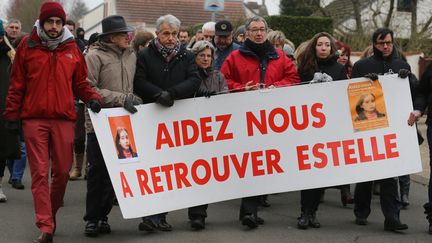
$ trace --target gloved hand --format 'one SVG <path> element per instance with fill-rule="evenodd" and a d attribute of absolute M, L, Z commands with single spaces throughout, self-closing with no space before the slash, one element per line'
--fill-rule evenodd
<path fill-rule="evenodd" d="M 365 75 L 364 76 L 364 77 L 369 79 L 373 81 L 377 81 L 378 79 L 378 75 L 375 73 L 369 73 Z"/>
<path fill-rule="evenodd" d="M 408 77 L 411 73 L 409 70 L 405 69 L 400 69 L 398 73 L 398 77 L 404 79 Z"/>
<path fill-rule="evenodd" d="M 312 81 L 310 81 L 311 84 L 316 83 L 326 82 L 330 82 L 333 81 L 332 77 L 325 73 L 317 72 L 313 74 L 315 75 L 314 76 Z"/>
<path fill-rule="evenodd" d="M 174 103 L 174 101 L 171 95 L 168 91 L 161 91 L 155 97 L 156 99 L 156 103 L 158 103 L 162 105 L 167 107 L 171 107 Z"/>
<path fill-rule="evenodd" d="M 134 106 L 134 96 L 133 94 L 130 94 L 126 95 L 126 97 L 124 101 L 123 106 L 127 111 L 133 114 L 137 112 L 137 110 Z"/>
<path fill-rule="evenodd" d="M 214 91 L 206 91 L 205 90 L 204 95 L 206 98 L 210 98 L 212 95 L 216 95 L 216 92 Z"/>
<path fill-rule="evenodd" d="M 96 113 L 99 113 L 101 109 L 101 103 L 100 105 L 99 101 L 92 99 L 94 100 L 90 100 L 87 105 L 88 105 L 88 106 L 91 110 L 92 111 Z"/>
<path fill-rule="evenodd" d="M 5 127 L 10 133 L 15 134 L 19 134 L 19 121 L 6 121 L 5 123 Z"/>
<path fill-rule="evenodd" d="M 132 93 L 128 93 L 127 95 L 128 97 L 130 96 L 132 100 L 133 105 L 138 105 L 143 104 L 143 103 L 142 99 Z"/>

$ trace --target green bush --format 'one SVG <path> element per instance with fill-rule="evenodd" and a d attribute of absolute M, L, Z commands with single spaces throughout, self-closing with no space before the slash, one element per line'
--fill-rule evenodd
<path fill-rule="evenodd" d="M 301 43 L 313 37 L 316 33 L 321 32 L 327 32 L 333 35 L 333 20 L 330 18 L 319 17 L 289 16 L 269 16 L 265 17 L 270 29 L 275 30 L 279 30 L 283 32 L 289 40 L 290 40 L 297 46 Z"/>

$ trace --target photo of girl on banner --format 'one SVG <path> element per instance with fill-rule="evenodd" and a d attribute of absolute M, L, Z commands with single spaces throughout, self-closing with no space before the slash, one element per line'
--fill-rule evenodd
<path fill-rule="evenodd" d="M 134 140 L 134 137 L 130 120 L 130 116 L 116 116 L 108 118 L 112 135 L 113 140 L 116 150 L 118 159 L 123 163 L 126 162 L 135 162 L 139 161 L 137 152 Z"/>
<path fill-rule="evenodd" d="M 350 106 L 352 120 L 353 124 L 353 128 L 355 132 L 364 131 L 381 128 L 389 126 L 386 114 L 387 113 L 385 105 L 384 96 L 381 85 L 378 81 L 370 82 L 372 81 L 366 81 L 362 82 L 352 83 L 348 86 L 348 95 Z"/>

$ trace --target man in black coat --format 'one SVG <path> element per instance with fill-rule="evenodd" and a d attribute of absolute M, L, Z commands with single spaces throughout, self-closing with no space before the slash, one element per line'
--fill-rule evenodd
<path fill-rule="evenodd" d="M 180 29 L 180 21 L 174 16 L 168 14 L 159 18 L 156 23 L 156 30 L 157 38 L 151 41 L 148 47 L 140 51 L 137 59 L 136 72 L 134 82 L 134 93 L 140 96 L 145 103 L 150 103 L 155 102 L 167 107 L 171 107 L 176 99 L 188 98 L 192 97 L 199 87 L 201 82 L 195 62 L 194 54 L 181 45 L 177 37 Z M 143 221 L 139 226 L 139 230 L 153 231 L 155 228 L 164 231 L 170 231 L 172 227 L 166 220 L 166 213 L 143 217 Z"/>
<path fill-rule="evenodd" d="M 377 73 L 381 75 L 388 73 L 398 73 L 399 78 L 404 78 L 411 76 L 409 64 L 401 58 L 401 55 L 394 46 L 393 31 L 386 28 L 380 28 L 375 31 L 372 36 L 373 48 L 373 56 L 358 61 L 354 64 L 352 72 L 352 78 L 362 77 L 363 76 L 374 80 L 378 79 Z M 400 212 L 401 204 L 399 200 L 397 178 L 386 178 L 379 181 L 381 188 L 380 198 L 381 208 L 385 218 L 384 229 L 390 231 L 396 231 L 409 229 L 407 225 L 400 222 Z M 355 223 L 359 225 L 366 225 L 368 217 L 371 211 L 370 207 L 372 192 L 372 181 L 356 184 L 354 199 L 354 213 L 356 217 Z"/>

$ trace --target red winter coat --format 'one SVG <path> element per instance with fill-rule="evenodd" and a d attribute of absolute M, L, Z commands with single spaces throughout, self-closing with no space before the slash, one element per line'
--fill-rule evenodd
<path fill-rule="evenodd" d="M 243 45 L 240 49 L 232 52 L 225 60 L 222 66 L 221 71 L 225 76 L 229 89 L 235 91 L 243 91 L 246 83 L 253 80 L 255 85 L 256 84 L 261 82 L 261 72 L 266 72 L 263 81 L 266 87 L 272 85 L 279 87 L 294 85 L 299 83 L 300 79 L 297 73 L 296 68 L 289 58 L 287 58 L 281 50 L 271 50 L 266 55 L 266 59 L 268 63 L 263 62 L 261 65 L 259 62 L 258 57 L 245 46 Z"/>
<path fill-rule="evenodd" d="M 43 45 L 35 30 L 32 31 L 31 37 L 27 36 L 21 41 L 16 54 L 10 77 L 10 84 L 6 101 L 6 106 L 4 114 L 6 120 L 13 121 L 23 119 L 38 118 L 76 120 L 76 114 L 74 102 L 74 95 L 86 103 L 90 100 L 95 99 L 100 101 L 101 97 L 92 89 L 87 81 L 87 69 L 85 61 L 78 47 L 73 39 L 69 39 L 59 44 L 57 48 L 51 51 Z"/>

